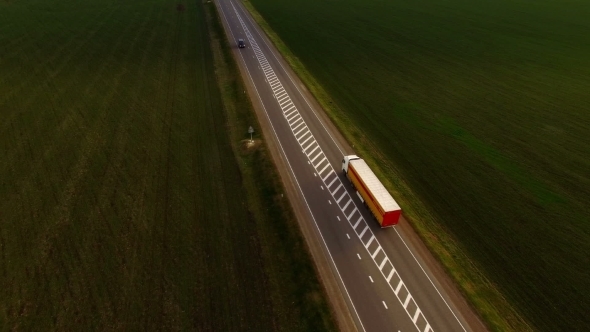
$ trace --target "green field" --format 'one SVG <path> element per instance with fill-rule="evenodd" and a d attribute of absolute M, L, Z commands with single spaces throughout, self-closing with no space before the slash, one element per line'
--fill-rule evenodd
<path fill-rule="evenodd" d="M 252 4 L 285 45 L 281 48 L 361 155 L 373 165 L 397 198 L 415 227 L 439 257 L 493 330 L 581 331 L 590 329 L 590 276 L 590 1 L 527 0 L 367 1 L 251 0 Z"/>
<path fill-rule="evenodd" d="M 212 3 L 177 0 L 21 0 L 1 0 L 0 5 L 0 203 L 0 330 L 76 331 L 111 330 L 286 331 L 332 330 L 334 326 L 311 262 L 286 201 L 278 198 L 282 190 L 264 146 L 240 155 L 240 140 L 246 137 L 244 121 L 257 127 L 248 102 L 243 95 L 240 81 L 228 73 L 237 72 L 226 47 L 220 47 L 220 27 Z"/>

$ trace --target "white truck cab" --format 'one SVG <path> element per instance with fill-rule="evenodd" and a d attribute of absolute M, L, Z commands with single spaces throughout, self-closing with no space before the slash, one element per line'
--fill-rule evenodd
<path fill-rule="evenodd" d="M 349 162 L 351 160 L 359 159 L 361 158 L 355 155 L 347 155 L 349 156 L 344 156 L 342 162 L 342 171 L 347 174 Z"/>

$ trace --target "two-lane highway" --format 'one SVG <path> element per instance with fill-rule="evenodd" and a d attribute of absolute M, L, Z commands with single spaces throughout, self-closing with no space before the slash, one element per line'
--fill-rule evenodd
<path fill-rule="evenodd" d="M 395 229 L 380 229 L 378 224 L 357 197 L 354 190 L 341 171 L 342 155 L 354 153 L 345 143 L 334 138 L 338 135 L 330 129 L 331 125 L 322 120 L 298 81 L 285 66 L 284 62 L 238 0 L 218 0 L 216 4 L 229 39 L 232 44 L 244 78 L 253 86 L 252 96 L 262 107 L 266 118 L 259 120 L 268 123 L 269 132 L 265 133 L 265 138 L 275 140 L 282 158 L 287 166 L 290 181 L 294 183 L 307 210 L 307 220 L 316 230 L 334 272 L 333 277 L 338 284 L 358 330 L 379 331 L 473 331 L 417 253 L 413 253 L 404 240 L 403 235 Z M 236 42 L 240 37 L 246 41 L 246 48 L 238 50 Z"/>

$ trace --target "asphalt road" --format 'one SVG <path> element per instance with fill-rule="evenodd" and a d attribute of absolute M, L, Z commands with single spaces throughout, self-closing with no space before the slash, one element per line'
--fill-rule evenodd
<path fill-rule="evenodd" d="M 355 191 L 341 171 L 342 155 L 354 153 L 328 122 L 308 93 L 240 3 L 233 0 L 217 0 L 216 4 L 245 81 L 251 88 L 251 97 L 267 117 L 259 120 L 268 124 L 269 131 L 264 138 L 275 141 L 289 177 L 300 194 L 300 205 L 306 208 L 305 221 L 314 228 L 333 272 L 331 276 L 338 285 L 356 328 L 360 331 L 464 331 L 480 330 L 479 326 L 473 326 L 471 318 L 465 319 L 473 312 L 466 312 L 464 303 L 458 303 L 458 295 L 449 296 L 447 282 L 437 273 L 433 273 L 431 264 L 422 250 L 417 250 L 400 227 L 381 229 L 368 210 L 360 201 Z M 239 49 L 236 42 L 240 38 L 245 40 L 246 48 Z"/>

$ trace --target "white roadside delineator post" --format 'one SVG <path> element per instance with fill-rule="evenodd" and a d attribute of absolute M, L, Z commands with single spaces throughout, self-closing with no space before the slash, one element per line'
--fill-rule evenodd
<path fill-rule="evenodd" d="M 249 133 L 251 137 L 250 142 L 254 141 L 252 139 L 252 135 L 254 131 L 253 127 L 251 125 L 248 130 L 248 134 Z"/>

